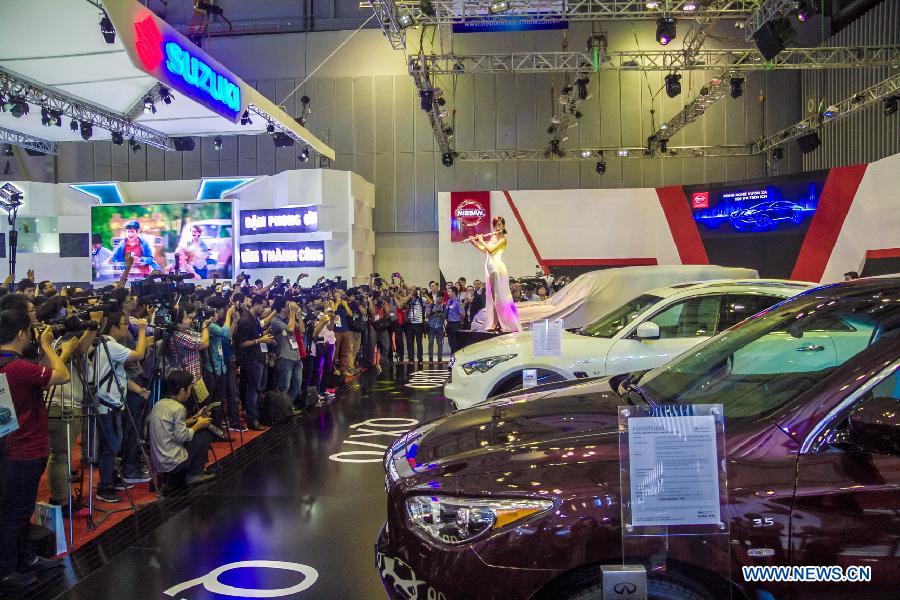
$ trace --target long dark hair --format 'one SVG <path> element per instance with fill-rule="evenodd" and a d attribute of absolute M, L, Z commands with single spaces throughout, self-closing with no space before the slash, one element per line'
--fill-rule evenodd
<path fill-rule="evenodd" d="M 497 216 L 492 219 L 492 229 L 495 229 L 498 224 L 501 223 L 503 224 L 501 231 L 504 235 L 508 234 L 505 228 L 505 220 L 502 216 Z"/>

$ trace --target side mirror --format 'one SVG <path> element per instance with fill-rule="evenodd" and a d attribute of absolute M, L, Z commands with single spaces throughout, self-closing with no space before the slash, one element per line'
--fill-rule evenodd
<path fill-rule="evenodd" d="M 900 455 L 900 402 L 896 399 L 888 397 L 875 397 L 865 402 L 853 410 L 849 418 L 849 438 L 854 445 L 863 449 L 884 454 Z"/>
<path fill-rule="evenodd" d="M 658 325 L 651 321 L 646 321 L 639 324 L 636 330 L 636 337 L 640 340 L 645 340 L 660 339 L 660 330 Z"/>

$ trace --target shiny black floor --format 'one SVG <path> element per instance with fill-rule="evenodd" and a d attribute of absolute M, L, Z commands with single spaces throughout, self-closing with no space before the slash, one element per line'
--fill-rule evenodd
<path fill-rule="evenodd" d="M 387 597 L 374 566 L 373 545 L 385 514 L 384 474 L 379 457 L 394 434 L 448 412 L 451 404 L 440 395 L 441 385 L 406 386 L 414 369 L 398 366 L 392 376 L 366 377 L 340 393 L 333 403 L 281 431 L 269 432 L 282 439 L 250 463 L 208 487 L 205 494 L 119 554 L 58 597 L 88 600 L 163 599 L 196 600 L 205 598 L 252 597 L 251 589 L 284 589 L 269 596 L 303 599 L 377 599 Z M 245 561 L 276 561 L 283 564 L 265 566 L 257 562 L 245 567 L 233 565 Z M 180 585 L 205 576 L 205 580 L 183 590 Z"/>

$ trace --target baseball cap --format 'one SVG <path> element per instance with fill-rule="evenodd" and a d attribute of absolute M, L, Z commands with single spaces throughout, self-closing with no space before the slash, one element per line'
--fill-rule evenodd
<path fill-rule="evenodd" d="M 127 222 L 126 222 L 124 226 L 125 229 L 131 229 L 140 230 L 140 225 L 138 221 L 136 220 L 131 220 Z"/>

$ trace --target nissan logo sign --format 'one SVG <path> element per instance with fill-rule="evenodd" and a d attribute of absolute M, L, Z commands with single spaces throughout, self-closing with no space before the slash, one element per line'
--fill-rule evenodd
<path fill-rule="evenodd" d="M 455 211 L 455 218 L 462 224 L 469 227 L 473 227 L 478 225 L 487 217 L 487 212 L 479 202 L 469 199 L 462 202 L 458 205 Z"/>

